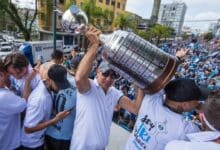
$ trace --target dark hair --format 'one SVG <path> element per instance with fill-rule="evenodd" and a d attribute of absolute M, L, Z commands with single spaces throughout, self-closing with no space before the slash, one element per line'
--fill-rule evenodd
<path fill-rule="evenodd" d="M 216 92 L 211 92 L 206 102 L 205 101 L 204 110 L 204 114 L 207 120 L 213 127 L 219 131 L 220 131 L 220 92 L 218 91 L 214 91 Z"/>
<path fill-rule="evenodd" d="M 26 57 L 24 57 L 26 56 L 20 53 L 14 53 L 7 55 L 4 60 L 4 66 L 7 71 L 7 69 L 11 64 L 13 68 L 16 68 L 20 70 L 24 67 L 26 67 L 30 64 L 29 63 Z"/>
<path fill-rule="evenodd" d="M 60 65 L 56 64 L 55 64 L 51 66 L 48 71 L 48 77 L 55 82 L 55 83 L 59 90 L 60 89 L 64 89 L 69 87 L 70 85 L 67 79 L 67 72 L 66 68 Z"/>
<path fill-rule="evenodd" d="M 63 55 L 64 55 L 62 51 L 60 50 L 56 50 L 52 52 L 54 53 L 51 54 L 51 58 L 54 59 L 59 60 L 63 59 Z"/>
<path fill-rule="evenodd" d="M 196 85 L 194 80 L 189 79 L 185 79 L 181 78 L 182 79 L 176 79 L 171 81 L 165 86 L 164 91 L 165 89 L 166 98 L 173 101 L 180 102 L 184 102 L 194 100 L 200 100 L 200 98 L 202 95 L 202 94 L 198 86 Z"/>
<path fill-rule="evenodd" d="M 72 67 L 70 68 L 77 69 L 79 64 L 83 57 L 84 56 L 78 54 L 73 57 L 75 58 L 72 58 L 70 66 Z"/>

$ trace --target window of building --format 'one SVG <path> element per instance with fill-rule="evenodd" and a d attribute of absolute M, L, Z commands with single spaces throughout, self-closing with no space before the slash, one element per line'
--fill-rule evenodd
<path fill-rule="evenodd" d="M 120 8 L 120 2 L 117 3 L 117 8 Z"/>
<path fill-rule="evenodd" d="M 103 3 L 103 0 L 99 0 L 100 3 Z"/>
<path fill-rule="evenodd" d="M 60 5 L 61 4 L 64 4 L 64 0 L 59 0 Z"/>
<path fill-rule="evenodd" d="M 115 0 L 112 0 L 111 5 L 114 6 L 115 6 Z"/>
<path fill-rule="evenodd" d="M 109 5 L 110 4 L 110 0 L 106 0 L 106 5 Z"/>

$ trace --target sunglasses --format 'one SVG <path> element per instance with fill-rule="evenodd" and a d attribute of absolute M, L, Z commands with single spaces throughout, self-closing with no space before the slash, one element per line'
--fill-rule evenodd
<path fill-rule="evenodd" d="M 102 75 L 107 78 L 107 77 L 111 76 L 112 79 L 118 79 L 120 76 L 113 71 L 109 70 L 105 72 L 102 72 Z"/>

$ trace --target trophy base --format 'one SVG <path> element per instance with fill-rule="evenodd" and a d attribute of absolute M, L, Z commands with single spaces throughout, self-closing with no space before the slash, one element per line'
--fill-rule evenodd
<path fill-rule="evenodd" d="M 171 79 L 175 73 L 178 66 L 178 63 L 176 59 L 172 58 L 170 58 L 167 63 L 163 72 L 159 77 L 148 86 L 145 89 L 144 87 L 144 91 L 148 94 L 152 94 L 157 92 L 164 88 L 166 85 Z"/>

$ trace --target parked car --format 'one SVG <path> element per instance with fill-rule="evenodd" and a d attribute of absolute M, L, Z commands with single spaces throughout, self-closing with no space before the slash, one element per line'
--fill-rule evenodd
<path fill-rule="evenodd" d="M 13 47 L 11 43 L 9 42 L 1 42 L 0 45 L 0 51 L 2 52 L 6 52 L 14 50 L 13 49 Z"/>

